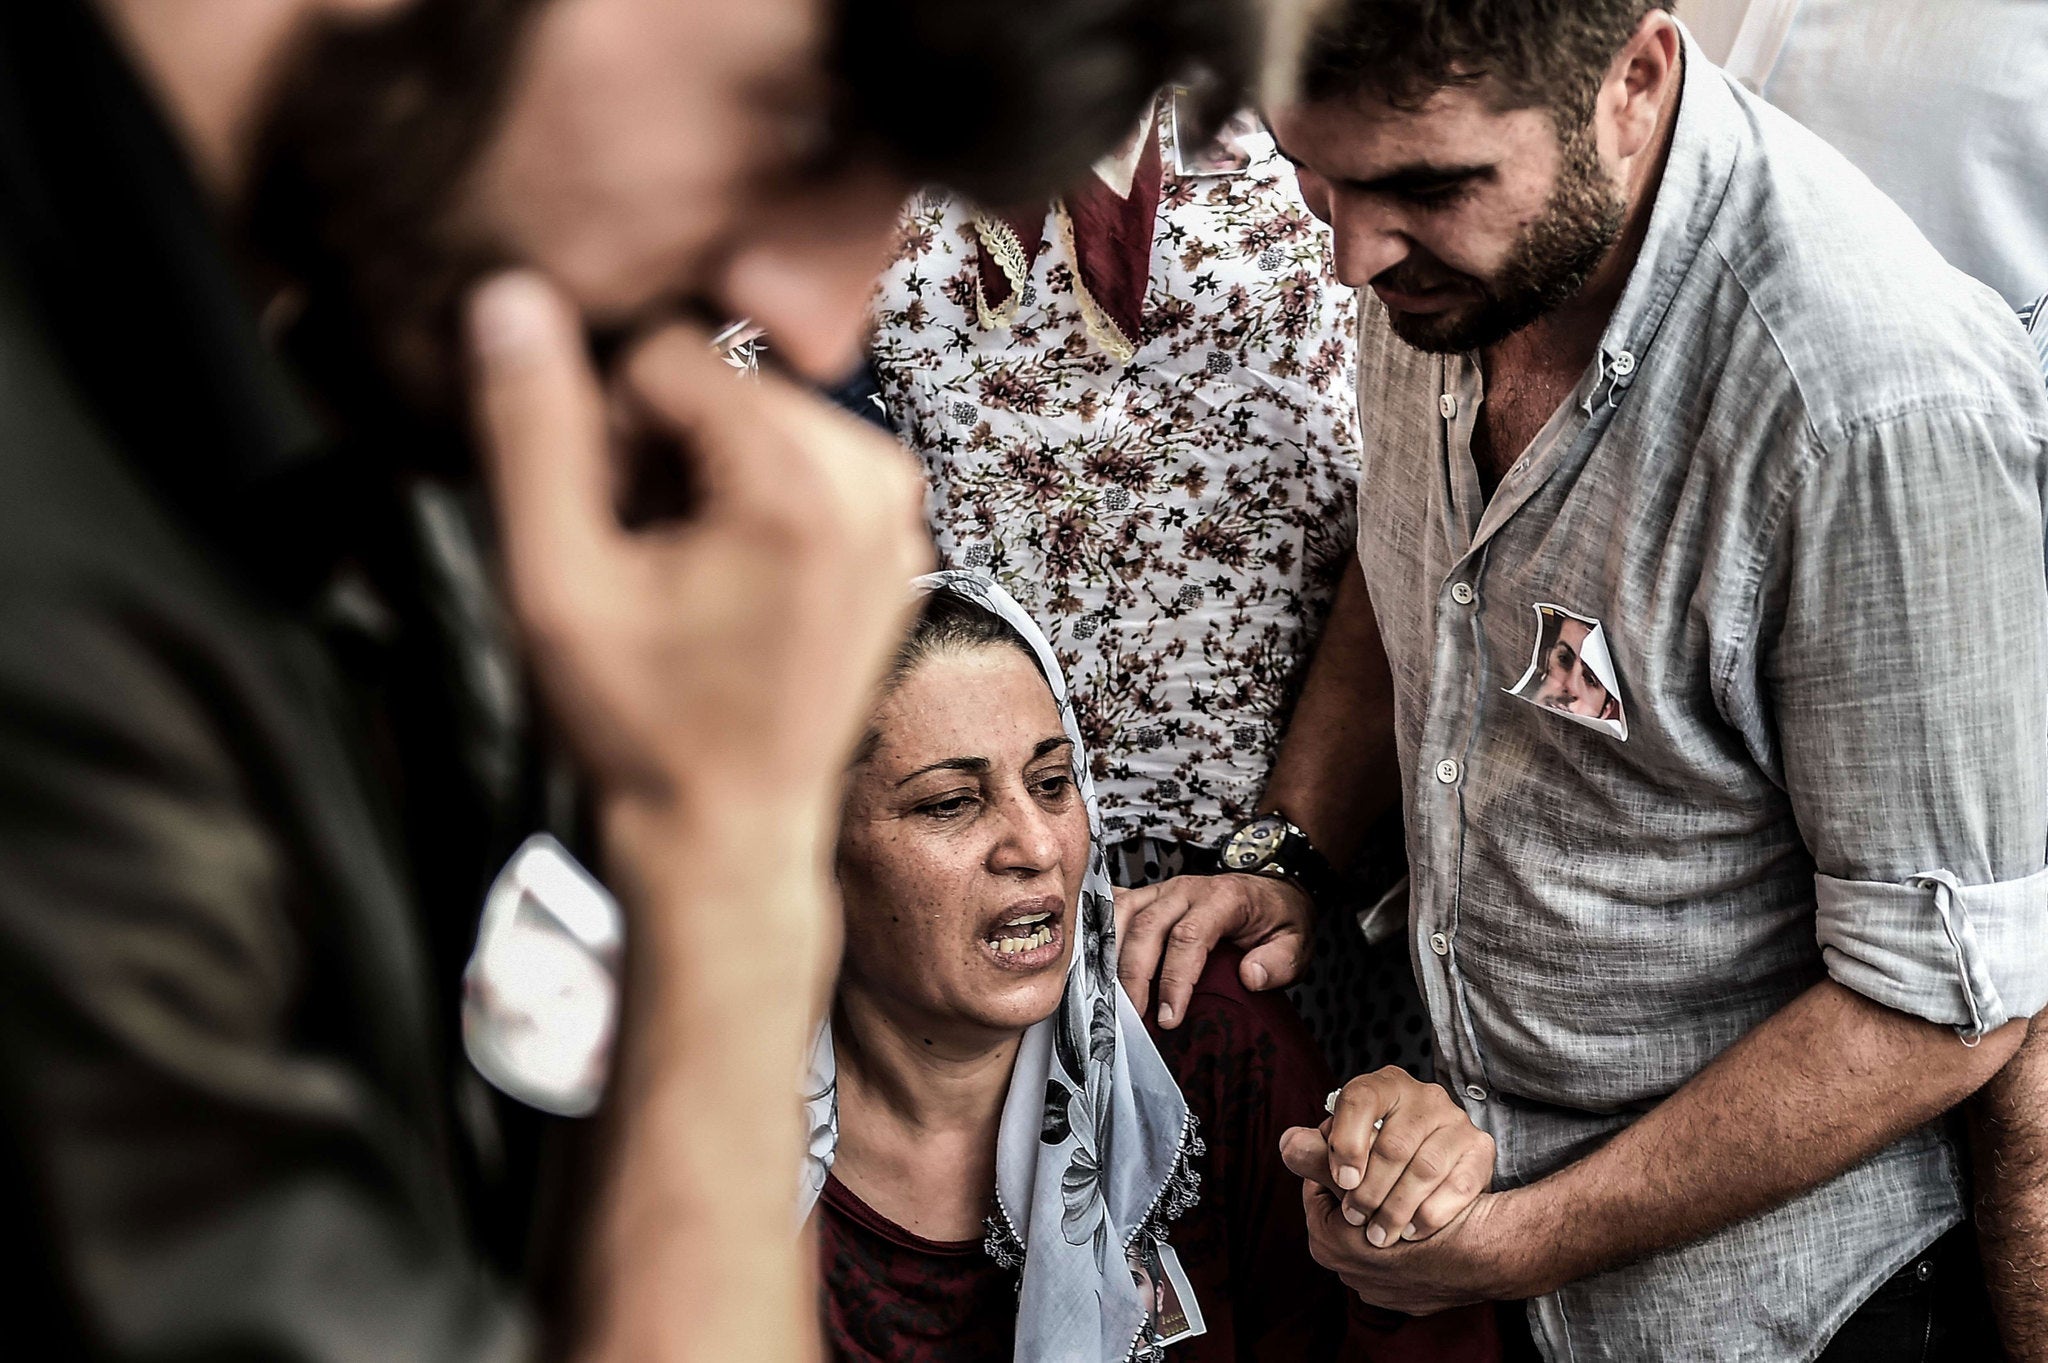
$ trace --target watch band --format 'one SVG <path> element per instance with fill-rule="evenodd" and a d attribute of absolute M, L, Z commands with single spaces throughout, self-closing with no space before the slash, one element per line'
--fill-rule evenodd
<path fill-rule="evenodd" d="M 1288 881 L 1306 894 L 1319 906 L 1328 901 L 1340 885 L 1341 876 L 1302 830 L 1283 815 L 1275 813 L 1247 823 L 1233 833 L 1232 842 L 1241 834 L 1267 823 L 1277 824 L 1282 834 L 1276 844 L 1270 845 L 1256 861 L 1238 866 L 1225 862 L 1225 869 L 1270 876 Z"/>

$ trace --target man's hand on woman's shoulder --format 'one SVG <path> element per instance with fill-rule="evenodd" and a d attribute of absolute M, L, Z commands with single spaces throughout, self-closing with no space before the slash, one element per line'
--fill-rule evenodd
<path fill-rule="evenodd" d="M 1180 876 L 1149 887 L 1117 891 L 1116 911 L 1119 943 L 1118 974 L 1125 990 L 1142 1016 L 1150 1005 L 1155 977 L 1158 984 L 1158 1025 L 1169 1030 L 1179 1024 L 1211 951 L 1221 942 L 1236 946 L 1245 953 L 1239 977 L 1247 989 L 1258 991 L 1286 986 L 1298 979 L 1309 957 L 1314 907 L 1308 895 L 1288 882 L 1267 876 L 1233 873 L 1210 876 Z"/>

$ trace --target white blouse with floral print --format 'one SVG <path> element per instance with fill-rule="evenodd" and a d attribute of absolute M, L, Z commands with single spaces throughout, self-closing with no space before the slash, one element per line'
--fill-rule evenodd
<path fill-rule="evenodd" d="M 980 322 L 975 211 L 957 201 L 928 194 L 907 209 L 898 254 L 880 285 L 872 360 L 890 419 L 928 468 L 930 523 L 944 564 L 985 569 L 1035 615 L 1067 669 L 1109 835 L 1213 844 L 1253 811 L 1353 534 L 1357 447 L 1354 295 L 1331 275 L 1327 232 L 1304 208 L 1291 171 L 1262 132 L 1244 140 L 1252 164 L 1235 174 L 1179 176 L 1168 147 L 1141 335 L 1130 363 L 1119 364 L 1088 336 L 1058 232 L 1048 229 L 1007 328 Z"/>

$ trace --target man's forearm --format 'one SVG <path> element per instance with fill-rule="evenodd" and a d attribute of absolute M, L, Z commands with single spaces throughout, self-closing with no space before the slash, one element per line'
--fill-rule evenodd
<path fill-rule="evenodd" d="M 1520 1283 L 1531 1295 L 1681 1244 L 1770 1209 L 1836 1176 L 1967 1098 L 1997 1072 L 2018 1045 L 2023 1024 L 2013 1024 L 1966 1048 L 1951 1030 L 1888 1010 L 1830 981 L 1817 985 L 1742 1039 L 1663 1103 L 1590 1156 L 1528 1187 L 1502 1195 L 1498 1222 L 1504 1243 L 1521 1243 Z"/>
<path fill-rule="evenodd" d="M 1977 1095 L 1970 1105 L 1976 1179 L 1977 1228 L 1986 1278 L 1997 1311 L 2006 1349 L 2013 1363 L 2048 1363 L 2048 1014 L 2036 1019 L 2020 1052 Z"/>
<path fill-rule="evenodd" d="M 1395 742 L 1392 681 L 1378 626 L 1355 555 L 1348 562 L 1267 786 L 1262 806 L 1284 812 L 1335 865 L 1347 865 L 1356 854 L 1371 823 L 1396 803 L 1400 791 Z"/>
<path fill-rule="evenodd" d="M 576 1358 L 582 1363 L 622 1360 L 799 1363 L 817 1357 L 813 1271 L 795 1219 L 804 1143 L 798 1092 L 815 1025 L 818 967 L 797 933 L 778 932 L 778 925 L 814 923 L 829 887 L 816 859 L 781 845 L 773 857 L 734 856 L 717 849 L 758 844 L 729 831 L 716 837 L 643 838 L 613 872 L 634 908 L 635 935 L 608 1119 L 607 1156 L 579 1281 Z M 656 838 L 670 847 L 643 851 Z"/>

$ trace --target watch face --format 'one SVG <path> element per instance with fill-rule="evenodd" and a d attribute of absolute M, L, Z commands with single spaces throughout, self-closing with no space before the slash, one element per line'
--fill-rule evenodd
<path fill-rule="evenodd" d="M 1268 816 L 1238 830 L 1227 843 L 1220 860 L 1227 868 L 1238 871 L 1250 870 L 1265 864 L 1276 855 L 1284 839 L 1287 827 L 1284 820 L 1276 816 Z"/>

